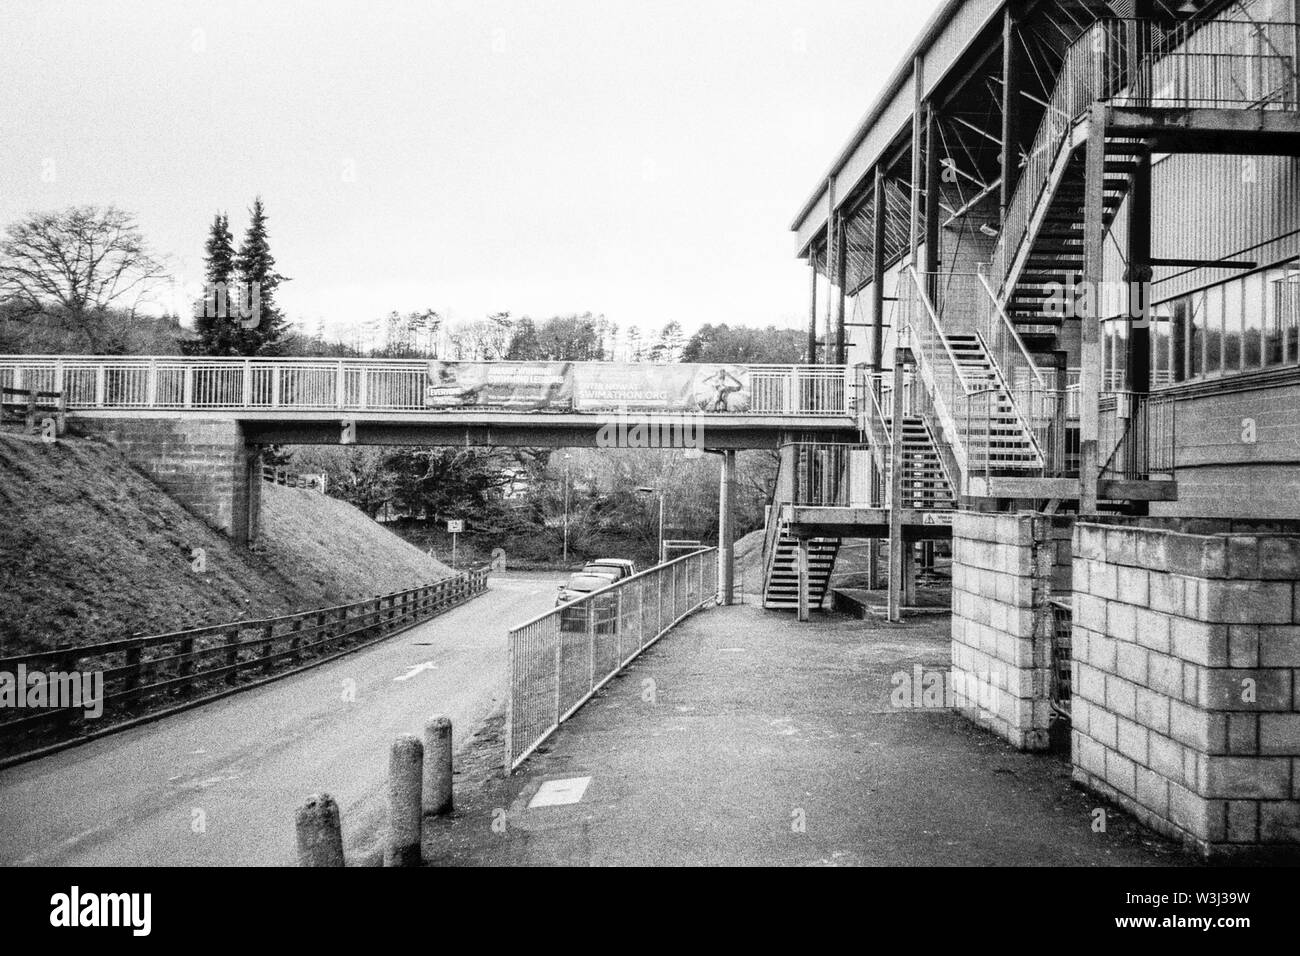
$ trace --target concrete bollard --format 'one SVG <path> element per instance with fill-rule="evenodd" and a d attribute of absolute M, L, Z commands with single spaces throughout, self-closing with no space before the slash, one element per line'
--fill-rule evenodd
<path fill-rule="evenodd" d="M 345 865 L 339 811 L 335 800 L 329 795 L 323 793 L 310 796 L 296 812 L 296 831 L 298 851 L 298 865 L 304 867 L 341 867 Z"/>
<path fill-rule="evenodd" d="M 429 718 L 424 727 L 424 750 L 425 756 L 422 801 L 424 815 L 443 815 L 451 812 L 453 805 L 453 770 L 452 751 L 453 729 L 449 718 L 440 715 Z"/>
<path fill-rule="evenodd" d="M 389 824 L 388 841 L 385 857 L 385 866 L 417 866 L 421 859 L 421 793 L 423 770 L 423 747 L 419 739 L 411 734 L 401 734 L 394 740 L 390 753 L 388 788 L 389 792 Z"/>

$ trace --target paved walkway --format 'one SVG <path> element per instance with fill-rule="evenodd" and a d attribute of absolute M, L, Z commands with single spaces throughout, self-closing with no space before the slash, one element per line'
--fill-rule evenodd
<path fill-rule="evenodd" d="M 1178 846 L 1153 835 L 1117 810 L 1109 809 L 1106 833 L 1092 832 L 1093 810 L 1101 801 L 1072 786 L 1063 757 L 1023 754 L 945 709 L 899 710 L 890 703 L 892 674 L 948 665 L 948 618 L 927 617 L 897 627 L 825 614 L 800 627 L 786 614 L 745 606 L 705 611 L 689 620 L 631 665 L 510 778 L 501 774 L 500 718 L 479 734 L 457 767 L 457 814 L 426 834 L 426 856 L 444 864 L 1126 865 L 1194 863 Z M 544 781 L 589 776 L 591 780 L 579 803 L 527 808 Z"/>

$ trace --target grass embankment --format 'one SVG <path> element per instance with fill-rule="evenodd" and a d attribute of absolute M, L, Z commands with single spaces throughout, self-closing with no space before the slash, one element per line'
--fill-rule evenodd
<path fill-rule="evenodd" d="M 305 490 L 263 484 L 259 543 L 250 551 L 241 550 L 193 516 L 107 445 L 70 438 L 51 446 L 24 435 L 0 434 L 0 656 L 122 638 L 132 633 L 155 634 L 208 624 L 269 616 L 355 600 L 429 583 L 450 573 L 446 567 L 342 502 Z M 197 547 L 206 552 L 206 571 L 195 572 L 191 555 Z"/>

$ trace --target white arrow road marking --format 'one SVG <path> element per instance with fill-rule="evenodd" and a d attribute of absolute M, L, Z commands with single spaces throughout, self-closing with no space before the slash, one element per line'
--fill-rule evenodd
<path fill-rule="evenodd" d="M 411 666 L 405 674 L 394 678 L 395 683 L 408 680 L 424 671 L 429 670 L 437 669 L 437 666 L 431 661 L 425 661 L 425 662 Z"/>

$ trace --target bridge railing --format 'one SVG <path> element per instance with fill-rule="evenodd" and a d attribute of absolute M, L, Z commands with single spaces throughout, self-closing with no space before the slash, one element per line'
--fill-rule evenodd
<path fill-rule="evenodd" d="M 512 771 L 620 670 L 686 616 L 714 602 L 717 595 L 717 548 L 709 548 L 663 563 L 548 612 L 509 631 L 509 673 L 505 768 Z"/>
<path fill-rule="evenodd" d="M 485 591 L 490 570 L 485 567 L 443 579 L 429 585 L 341 605 L 263 619 L 232 622 L 149 636 L 142 635 L 77 647 L 59 648 L 0 658 L 0 673 L 23 676 L 27 705 L 0 708 L 0 761 L 72 738 L 94 736 L 125 722 L 185 708 L 326 660 L 429 619 Z M 98 682 L 97 697 L 87 699 L 86 692 Z M 38 690 L 40 704 L 31 704 Z"/>
<path fill-rule="evenodd" d="M 0 356 L 0 386 L 37 389 L 65 393 L 69 410 L 175 410 L 434 411 L 426 401 L 430 362 L 373 359 L 54 356 L 10 356 Z M 845 366 L 747 365 L 727 367 L 742 370 L 747 379 L 748 401 L 726 411 L 702 409 L 704 414 L 843 416 L 850 414 L 850 390 Z M 610 377 L 609 363 L 569 363 L 581 376 L 586 368 Z M 586 411 L 548 403 L 547 411 Z M 673 365 L 661 368 L 678 371 L 711 366 Z M 629 366 L 629 370 L 644 376 L 645 367 Z M 483 410 L 483 405 L 466 404 L 464 410 Z M 439 411 L 457 411 L 460 406 L 435 408 Z M 493 363 L 458 363 L 491 367 Z M 668 411 L 694 411 L 686 407 Z"/>

